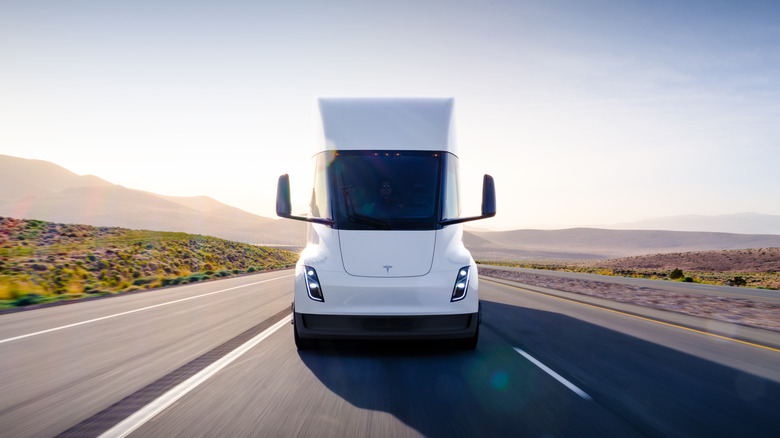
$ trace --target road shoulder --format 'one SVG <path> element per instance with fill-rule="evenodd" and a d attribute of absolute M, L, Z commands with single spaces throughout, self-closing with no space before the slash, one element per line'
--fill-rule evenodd
<path fill-rule="evenodd" d="M 780 350 L 780 332 L 691 315 L 606 299 L 572 292 L 568 292 L 499 278 L 491 276 L 480 274 L 481 279 L 537 293 L 554 296 L 560 298 L 623 313 L 630 315 L 653 320 L 686 328 L 772 348 Z"/>

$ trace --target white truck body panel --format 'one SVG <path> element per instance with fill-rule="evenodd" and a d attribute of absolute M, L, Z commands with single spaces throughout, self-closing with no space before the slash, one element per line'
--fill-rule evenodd
<path fill-rule="evenodd" d="M 453 129 L 454 125 L 453 114 L 454 99 L 449 98 L 431 99 L 340 99 L 319 99 L 319 106 L 321 115 L 324 141 L 323 150 L 405 150 L 428 151 L 446 151 L 457 155 Z"/>
<path fill-rule="evenodd" d="M 366 277 L 413 277 L 426 275 L 430 271 L 433 257 L 436 238 L 435 232 L 427 231 L 400 231 L 389 232 L 381 230 L 344 230 L 339 232 L 339 239 L 342 252 L 342 258 L 345 271 L 350 275 Z"/>

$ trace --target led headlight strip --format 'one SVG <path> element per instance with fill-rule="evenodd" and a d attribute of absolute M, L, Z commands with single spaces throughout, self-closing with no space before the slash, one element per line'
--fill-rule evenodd
<path fill-rule="evenodd" d="M 466 266 L 459 269 L 455 284 L 453 291 L 451 300 L 452 302 L 461 300 L 465 298 L 468 287 L 469 279 L 469 266 Z"/>
<path fill-rule="evenodd" d="M 304 275 L 307 293 L 311 299 L 322 302 L 324 301 L 322 290 L 317 274 L 314 268 L 308 266 L 304 266 Z"/>

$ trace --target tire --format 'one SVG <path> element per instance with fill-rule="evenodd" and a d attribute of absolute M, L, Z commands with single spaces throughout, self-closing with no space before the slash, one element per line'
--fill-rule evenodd
<path fill-rule="evenodd" d="M 293 324 L 294 326 L 294 338 L 295 344 L 298 350 L 304 350 L 311 349 L 316 346 L 316 340 L 312 339 L 300 338 L 297 328 L 297 324 Z"/>

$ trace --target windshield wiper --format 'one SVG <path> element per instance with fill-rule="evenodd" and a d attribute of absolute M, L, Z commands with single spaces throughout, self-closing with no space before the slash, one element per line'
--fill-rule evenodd
<path fill-rule="evenodd" d="M 378 229 L 383 229 L 388 230 L 392 229 L 389 223 L 375 218 L 356 213 L 352 202 L 348 187 L 343 187 L 342 192 L 344 197 L 347 215 L 349 221 L 355 223 L 360 223 L 366 225 L 372 226 Z"/>

